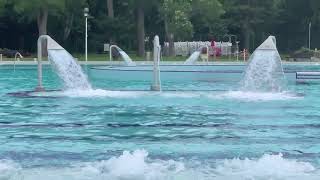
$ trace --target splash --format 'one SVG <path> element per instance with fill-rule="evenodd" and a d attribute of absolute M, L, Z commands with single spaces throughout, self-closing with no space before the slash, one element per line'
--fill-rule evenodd
<path fill-rule="evenodd" d="M 260 180 L 293 180 L 304 179 L 308 180 L 310 179 L 314 179 L 320 174 L 316 170 L 314 166 L 309 163 L 304 162 L 300 162 L 296 160 L 290 160 L 283 158 L 283 154 L 274 155 L 270 155 L 266 154 L 268 155 L 263 155 L 260 159 L 254 160 L 246 158 L 247 159 L 242 160 L 238 158 L 231 160 L 225 160 L 222 165 L 220 165 L 214 170 L 221 177 L 218 179 L 232 179 L 236 180 L 240 179 L 247 180 L 245 179 Z"/>
<path fill-rule="evenodd" d="M 34 92 L 29 95 L 31 95 L 37 97 L 60 97 L 79 98 L 126 98 L 124 99 L 143 97 L 147 95 L 147 93 L 139 91 L 112 91 L 100 89 L 79 90 L 69 89 L 71 90 L 57 91 L 38 92 Z"/>
<path fill-rule="evenodd" d="M 72 90 L 60 92 L 56 92 L 55 95 L 58 96 L 76 98 L 93 98 L 91 97 L 97 98 L 101 97 L 116 98 L 135 98 L 142 97 L 146 95 L 147 94 L 143 92 L 133 91 L 112 91 L 100 89 L 93 89 L 89 90 Z"/>
<path fill-rule="evenodd" d="M 63 82 L 64 88 L 66 90 L 72 89 L 85 90 L 90 90 L 91 86 L 88 80 L 86 75 L 82 71 L 81 67 L 68 52 L 63 49 L 62 50 L 58 49 L 60 50 L 48 50 L 49 58 L 50 61 L 54 69 L 60 78 Z"/>
<path fill-rule="evenodd" d="M 136 65 L 128 55 L 128 54 L 124 52 L 124 51 L 119 48 L 119 52 L 121 56 L 125 62 L 127 66 L 136 66 Z"/>
<path fill-rule="evenodd" d="M 246 70 L 244 74 L 243 80 L 241 82 L 242 87 L 241 88 L 242 91 L 259 92 L 282 92 L 286 90 L 286 83 L 284 73 L 282 66 L 281 58 L 277 50 L 275 37 L 271 36 L 256 49 L 250 58 L 249 63 Z"/>
<path fill-rule="evenodd" d="M 191 65 L 195 63 L 199 58 L 201 54 L 201 51 L 199 50 L 197 51 L 196 51 L 193 53 L 191 55 L 185 62 L 184 64 L 187 65 Z"/>
<path fill-rule="evenodd" d="M 303 96 L 299 96 L 295 94 L 288 92 L 254 92 L 236 91 L 230 91 L 225 93 L 213 96 L 208 96 L 215 99 L 235 99 L 241 101 L 248 102 L 267 101 L 279 101 L 298 100 L 304 97 Z"/>
<path fill-rule="evenodd" d="M 93 180 L 91 179 L 102 180 L 104 179 L 113 180 L 192 180 L 196 179 L 203 180 L 222 180 L 226 179 L 233 180 L 296 180 L 300 179 L 309 180 L 317 180 L 320 174 L 319 170 L 314 167 L 311 163 L 298 161 L 294 159 L 285 159 L 282 154 L 274 155 L 264 155 L 260 158 L 256 159 L 251 159 L 247 158 L 243 159 L 235 158 L 236 159 L 217 160 L 212 163 L 204 162 L 200 162 L 193 160 L 184 160 L 184 162 L 180 162 L 173 160 L 166 160 L 152 159 L 148 156 L 148 152 L 144 150 L 137 150 L 132 152 L 125 151 L 119 156 L 115 156 L 107 160 L 96 162 L 74 164 L 68 167 L 45 167 L 23 168 L 21 166 L 9 161 L 0 161 L 0 179 L 18 180 L 21 179 L 29 180 L 33 179 L 60 180 Z"/>

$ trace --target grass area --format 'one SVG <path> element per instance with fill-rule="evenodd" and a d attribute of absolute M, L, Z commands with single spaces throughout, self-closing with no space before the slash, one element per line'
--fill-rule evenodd
<path fill-rule="evenodd" d="M 88 54 L 88 60 L 91 61 L 108 61 L 110 60 L 109 55 L 110 54 Z M 180 56 L 177 56 L 173 57 L 163 56 L 161 60 L 162 61 L 187 61 L 185 60 L 189 57 Z M 231 59 L 227 56 L 221 56 L 223 57 L 218 57 L 214 60 L 214 58 L 212 57 L 210 57 L 210 61 L 237 61 L 235 57 L 231 57 Z M 138 55 L 133 54 L 129 54 L 130 58 L 134 61 L 146 61 L 146 58 L 137 56 Z M 85 56 L 81 54 L 74 54 L 73 56 L 77 58 L 81 61 L 85 60 Z M 117 60 L 121 61 L 122 60 L 121 57 L 117 57 L 119 58 L 113 58 L 113 60 L 117 61 Z M 244 60 L 239 58 L 240 62 L 242 60 Z M 153 58 L 152 56 L 151 59 Z"/>
<path fill-rule="evenodd" d="M 110 54 L 88 54 L 88 60 L 91 61 L 108 61 L 110 60 L 109 55 Z M 163 56 L 161 60 L 162 61 L 184 61 L 189 57 L 179 56 L 171 57 Z M 210 61 L 231 61 L 236 61 L 236 58 L 234 57 L 230 60 L 229 57 L 225 56 L 221 57 L 218 57 L 214 60 L 214 58 L 212 57 L 210 57 Z M 138 55 L 133 54 L 129 54 L 133 61 L 146 61 L 146 58 L 137 56 Z M 85 60 L 85 56 L 82 54 L 74 54 L 72 55 L 80 61 L 84 61 Z M 23 61 L 34 61 L 34 58 L 36 58 L 36 56 L 32 56 L 30 57 L 26 57 L 20 60 Z M 14 58 L 9 58 L 3 57 L 3 61 L 14 61 Z M 119 57 L 117 58 L 113 58 L 113 61 L 121 61 L 123 60 Z M 42 58 L 45 60 L 46 60 L 46 58 Z M 243 59 L 239 59 L 240 61 Z M 153 58 L 152 56 L 151 59 Z"/>

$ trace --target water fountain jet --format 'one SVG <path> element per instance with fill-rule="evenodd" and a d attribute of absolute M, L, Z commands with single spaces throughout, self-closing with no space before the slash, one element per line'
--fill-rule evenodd
<path fill-rule="evenodd" d="M 111 45 L 109 51 L 110 54 L 109 55 L 110 61 L 112 61 L 112 49 L 115 48 L 119 53 L 125 62 L 127 66 L 136 66 L 136 62 L 135 64 L 130 57 L 129 57 L 127 53 L 126 53 L 119 47 L 115 45 Z"/>
<path fill-rule="evenodd" d="M 155 36 L 153 43 L 154 43 L 154 52 L 153 54 L 154 58 L 153 75 L 153 84 L 151 86 L 151 90 L 154 91 L 161 91 L 161 87 L 160 72 L 160 59 L 161 47 L 159 41 L 159 36 Z"/>
<path fill-rule="evenodd" d="M 285 91 L 286 83 L 280 55 L 279 54 L 276 45 L 276 38 L 273 36 L 269 36 L 254 52 L 249 59 L 249 63 L 244 74 L 244 76 L 241 82 L 242 87 L 241 88 L 242 91 L 257 92 L 280 92 Z"/>
<path fill-rule="evenodd" d="M 201 55 L 203 49 L 205 48 L 206 49 L 207 61 L 209 58 L 209 47 L 207 46 L 203 46 L 201 47 L 196 51 L 190 55 L 190 57 L 186 60 L 184 64 L 187 65 L 192 65 L 198 60 Z"/>
<path fill-rule="evenodd" d="M 35 91 L 45 91 L 42 82 L 42 43 L 45 41 L 48 52 L 48 58 L 51 64 L 58 75 L 63 82 L 66 89 L 71 89 L 86 90 L 91 89 L 91 86 L 87 79 L 86 75 L 82 71 L 81 67 L 69 53 L 61 46 L 48 35 L 44 35 L 39 37 L 38 42 L 38 85 Z"/>

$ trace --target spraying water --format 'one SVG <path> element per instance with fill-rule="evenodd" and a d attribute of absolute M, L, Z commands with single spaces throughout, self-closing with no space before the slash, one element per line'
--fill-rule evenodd
<path fill-rule="evenodd" d="M 186 60 L 184 64 L 187 65 L 191 65 L 193 64 L 200 58 L 203 48 L 206 48 L 207 54 L 208 56 L 208 52 L 209 50 L 207 46 L 202 46 L 204 47 L 200 47 L 198 50 L 191 54 L 191 56 Z"/>
<path fill-rule="evenodd" d="M 135 66 L 136 65 L 128 55 L 128 54 L 124 52 L 124 51 L 120 49 L 119 52 L 121 56 L 128 66 Z"/>
<path fill-rule="evenodd" d="M 110 46 L 110 60 L 112 60 L 112 48 L 116 48 L 116 49 L 119 53 L 125 62 L 127 66 L 136 66 L 136 62 L 135 64 L 130 57 L 129 57 L 127 53 L 126 53 L 119 47 L 115 45 L 111 45 L 113 46 Z"/>
<path fill-rule="evenodd" d="M 186 60 L 184 64 L 189 65 L 191 65 L 195 63 L 199 58 L 201 54 L 201 51 L 194 51 L 196 52 L 192 53 L 190 57 Z"/>
<path fill-rule="evenodd" d="M 49 58 L 54 70 L 55 70 L 57 74 L 60 78 L 63 81 L 65 90 L 90 90 L 91 86 L 88 80 L 86 75 L 82 71 L 81 67 L 67 51 L 63 49 L 58 49 L 60 50 L 53 49 L 55 50 L 48 50 Z"/>
<path fill-rule="evenodd" d="M 249 63 L 245 72 L 244 77 L 241 82 L 242 88 L 240 90 L 250 92 L 282 92 L 286 90 L 286 86 L 284 72 L 282 66 L 281 58 L 276 47 L 276 40 L 274 36 L 269 36 L 267 40 L 258 47 L 254 52 L 250 58 Z"/>

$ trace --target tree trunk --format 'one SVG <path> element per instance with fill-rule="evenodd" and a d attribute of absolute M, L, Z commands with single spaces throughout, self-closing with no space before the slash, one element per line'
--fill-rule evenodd
<path fill-rule="evenodd" d="M 108 13 L 108 17 L 112 19 L 114 18 L 114 11 L 113 4 L 113 0 L 107 0 L 107 5 Z"/>
<path fill-rule="evenodd" d="M 107 0 L 107 10 L 108 16 L 110 19 L 114 19 L 114 13 L 113 0 Z M 109 43 L 112 44 L 113 44 L 114 40 L 113 37 L 109 37 Z"/>
<path fill-rule="evenodd" d="M 143 57 L 145 54 L 145 35 L 144 18 L 144 10 L 142 6 L 143 5 L 138 4 L 137 9 L 137 29 L 138 47 L 138 56 L 139 56 Z"/>
<path fill-rule="evenodd" d="M 43 7 L 45 8 L 40 8 L 38 15 L 37 20 L 38 27 L 39 37 L 42 35 L 47 35 L 47 23 L 48 15 L 48 11 L 47 7 Z M 45 42 L 43 42 L 42 45 L 42 54 L 43 56 L 47 56 L 48 55 L 47 51 L 47 47 Z"/>
<path fill-rule="evenodd" d="M 175 34 L 171 33 L 170 32 L 167 21 L 165 20 L 164 24 L 165 28 L 166 37 L 168 41 L 169 45 L 168 50 L 168 55 L 171 56 L 175 56 L 174 43 L 174 35 Z"/>
<path fill-rule="evenodd" d="M 249 52 L 250 48 L 250 31 L 251 33 L 250 28 L 249 21 L 249 17 L 246 17 L 244 25 L 244 30 L 243 28 L 244 36 L 244 44 L 245 50 L 246 48 Z M 247 5 L 249 9 L 250 7 L 251 1 L 249 0 L 247 0 Z"/>
<path fill-rule="evenodd" d="M 168 33 L 167 38 L 168 38 L 169 46 L 169 56 L 175 56 L 174 41 L 174 34 L 172 33 Z"/>
<path fill-rule="evenodd" d="M 245 49 L 249 50 L 250 46 L 250 31 L 247 29 L 245 29 L 244 32 L 244 45 Z"/>
<path fill-rule="evenodd" d="M 247 17 L 246 21 L 243 26 L 243 30 L 241 31 L 243 31 L 244 39 L 244 48 L 248 50 L 249 50 L 250 46 L 250 31 L 251 33 L 250 28 L 248 22 L 249 21 Z"/>
<path fill-rule="evenodd" d="M 71 29 L 73 25 L 74 18 L 74 14 L 72 14 L 74 13 L 70 14 L 66 17 L 64 18 L 66 18 L 66 22 L 64 30 L 63 40 L 66 41 L 68 39 L 71 32 Z"/>

